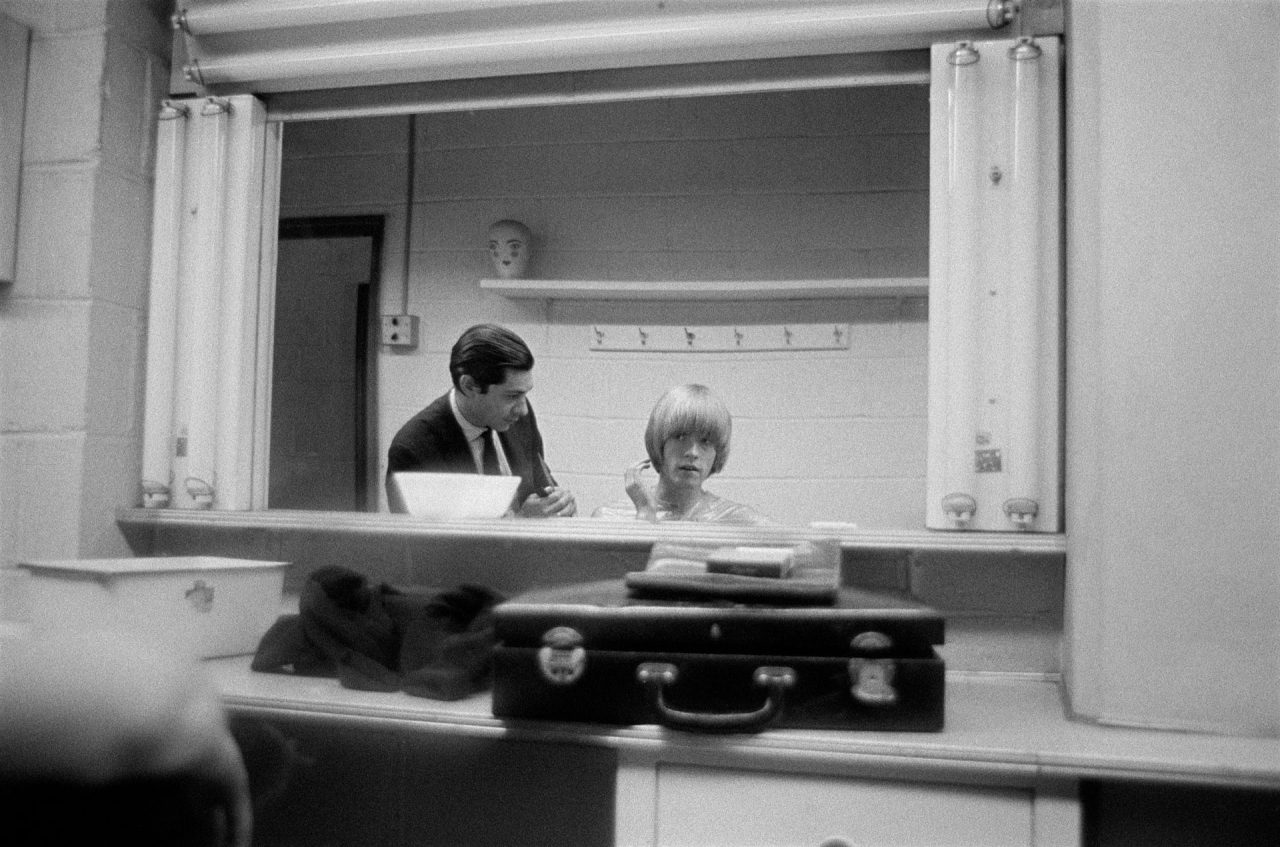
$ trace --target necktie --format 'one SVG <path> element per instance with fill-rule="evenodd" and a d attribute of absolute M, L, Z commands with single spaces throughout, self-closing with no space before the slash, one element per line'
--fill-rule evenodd
<path fill-rule="evenodd" d="M 486 429 L 481 437 L 482 441 L 482 470 L 485 475 L 497 475 L 501 473 L 495 446 L 492 439 L 494 434 L 492 429 Z"/>

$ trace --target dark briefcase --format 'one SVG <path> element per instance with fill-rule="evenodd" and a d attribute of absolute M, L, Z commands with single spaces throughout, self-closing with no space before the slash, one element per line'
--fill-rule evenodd
<path fill-rule="evenodd" d="M 945 667 L 933 646 L 944 642 L 944 620 L 937 612 L 906 597 L 842 588 L 833 592 L 831 602 L 794 605 L 735 600 L 682 599 L 677 595 L 639 596 L 621 579 L 523 594 L 495 607 L 493 710 L 494 716 L 625 725 L 651 723 L 698 731 L 753 731 L 769 727 L 864 730 L 937 731 L 943 728 Z"/>

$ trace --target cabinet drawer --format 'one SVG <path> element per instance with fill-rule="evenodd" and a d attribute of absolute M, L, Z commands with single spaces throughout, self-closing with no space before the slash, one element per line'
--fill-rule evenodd
<path fill-rule="evenodd" d="M 1032 843 L 1032 791 L 1026 790 L 806 776 L 711 768 L 659 765 L 657 779 L 657 844 L 663 847 L 710 847 L 717 845 L 776 847 L 783 845 L 820 845 L 826 843 L 891 847 L 899 845 L 1028 845 Z"/>

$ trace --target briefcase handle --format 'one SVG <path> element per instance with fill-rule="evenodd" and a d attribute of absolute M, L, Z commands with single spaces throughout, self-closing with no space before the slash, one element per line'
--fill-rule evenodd
<path fill-rule="evenodd" d="M 675 683 L 679 672 L 674 664 L 659 662 L 648 662 L 639 664 L 636 674 L 637 679 L 644 687 L 650 703 L 664 724 L 675 728 L 705 731 L 739 731 L 762 727 L 780 713 L 784 704 L 785 690 L 794 686 L 797 675 L 792 668 L 781 666 L 760 666 L 752 673 L 754 685 L 769 689 L 764 703 L 760 708 L 747 712 L 696 712 L 673 708 L 666 703 L 663 693 L 665 687 Z"/>

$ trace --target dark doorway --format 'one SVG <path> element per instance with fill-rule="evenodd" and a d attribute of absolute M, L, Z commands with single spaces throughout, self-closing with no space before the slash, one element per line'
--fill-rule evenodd
<path fill-rule="evenodd" d="M 379 216 L 281 219 L 277 260 L 273 358 L 268 507 L 278 509 L 377 511 L 378 498 L 376 440 L 375 321 L 384 220 Z"/>

